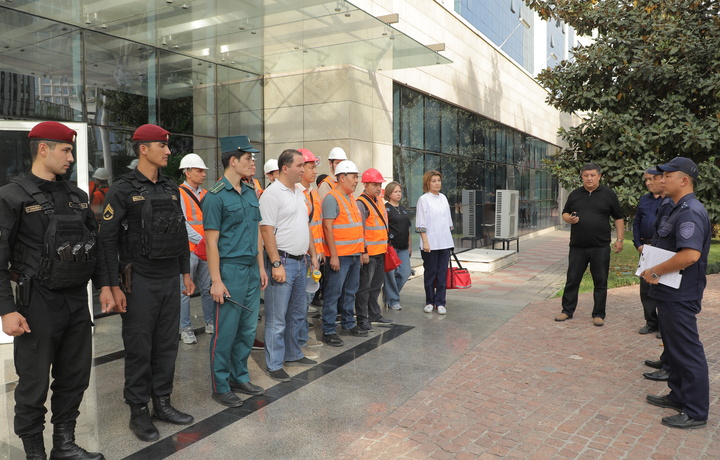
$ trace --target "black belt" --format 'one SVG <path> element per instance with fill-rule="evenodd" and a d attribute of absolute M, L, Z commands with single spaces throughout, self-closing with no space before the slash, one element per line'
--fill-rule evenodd
<path fill-rule="evenodd" d="M 652 243 L 652 238 L 641 238 L 640 241 L 643 244 L 648 244 Z"/>
<path fill-rule="evenodd" d="M 292 259 L 299 261 L 303 261 L 305 256 L 304 254 L 302 255 L 297 256 L 286 253 L 285 253 L 284 257 Z"/>

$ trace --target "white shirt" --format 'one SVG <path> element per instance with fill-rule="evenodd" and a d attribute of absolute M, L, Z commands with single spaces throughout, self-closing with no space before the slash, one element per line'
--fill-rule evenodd
<path fill-rule="evenodd" d="M 271 187 L 266 188 L 259 200 L 261 216 L 260 226 L 271 226 L 275 228 L 275 236 L 277 248 L 280 255 L 284 252 L 296 256 L 307 254 L 310 241 L 310 235 L 307 209 L 303 192 L 294 186 L 291 190 L 277 179 Z"/>
<path fill-rule="evenodd" d="M 451 231 L 453 227 L 451 217 L 449 204 L 445 195 L 441 193 L 436 195 L 429 192 L 424 194 L 418 199 L 416 211 L 416 229 L 425 229 L 425 231 L 431 250 L 447 249 L 454 247 L 454 243 Z M 421 238 L 420 243 L 420 248 L 423 249 L 423 242 Z"/>

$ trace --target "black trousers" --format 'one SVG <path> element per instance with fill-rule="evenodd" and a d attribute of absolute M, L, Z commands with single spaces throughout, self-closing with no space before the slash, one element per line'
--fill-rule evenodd
<path fill-rule="evenodd" d="M 378 298 L 384 282 L 384 263 L 385 253 L 382 254 L 370 256 L 367 264 L 361 265 L 360 274 L 360 282 L 359 289 L 356 295 L 355 308 L 358 324 L 364 324 L 378 319 L 382 317 L 381 307 L 378 302 Z"/>
<path fill-rule="evenodd" d="M 607 283 L 609 271 L 610 250 L 609 246 L 585 248 L 569 247 L 567 278 L 562 301 L 562 312 L 572 317 L 577 306 L 579 287 L 583 276 L 589 264 L 594 286 L 594 305 L 592 313 L 592 317 L 606 318 Z"/>
<path fill-rule="evenodd" d="M 657 306 L 656 301 L 648 296 L 649 289 L 650 285 L 642 278 L 640 278 L 640 297 L 644 312 L 644 316 L 646 323 L 652 327 L 656 328 L 658 327 L 658 323 Z"/>
<path fill-rule="evenodd" d="M 147 277 L 134 272 L 132 286 L 132 293 L 127 295 L 127 312 L 122 315 L 122 335 L 126 353 L 125 364 L 125 376 L 124 397 L 127 404 L 147 405 L 152 396 L 162 396 L 170 394 L 172 390 L 179 339 L 178 337 L 180 310 L 180 280 L 176 273 L 161 279 Z"/>
<path fill-rule="evenodd" d="M 15 368 L 19 378 L 15 393 L 15 408 L 14 429 L 16 434 L 21 437 L 42 433 L 44 428 L 48 389 L 52 388 L 51 405 L 51 424 L 75 421 L 79 415 L 79 407 L 89 383 L 92 358 L 92 324 L 85 294 L 85 302 L 75 296 L 70 305 L 63 294 L 33 291 L 29 307 L 20 307 L 18 311 L 26 318 L 31 332 L 14 338 L 14 356 Z M 49 381 L 52 374 L 52 385 Z"/>

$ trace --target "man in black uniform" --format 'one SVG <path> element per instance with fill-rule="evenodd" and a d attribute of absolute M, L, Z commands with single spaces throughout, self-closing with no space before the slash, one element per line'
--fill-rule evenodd
<path fill-rule="evenodd" d="M 139 160 L 136 169 L 118 178 L 107 193 L 103 212 L 100 237 L 107 266 L 109 280 L 117 307 L 122 314 L 122 335 L 126 353 L 124 397 L 131 410 L 129 427 L 138 438 L 145 441 L 153 441 L 159 439 L 159 432 L 152 422 L 147 405 L 151 398 L 153 402 L 153 418 L 175 424 L 187 425 L 193 422 L 193 417 L 174 408 L 170 403 L 178 345 L 178 335 L 180 308 L 180 278 L 176 275 L 183 274 L 186 295 L 193 294 L 195 287 L 189 273 L 189 254 L 184 216 L 181 208 L 178 186 L 158 170 L 167 165 L 170 152 L 168 146 L 169 132 L 156 125 L 147 124 L 138 128 L 133 135 L 133 149 Z M 118 282 L 118 273 L 122 274 L 122 288 Z"/>
<path fill-rule="evenodd" d="M 662 418 L 662 424 L 674 428 L 689 429 L 707 426 L 710 401 L 708 364 L 699 335 L 696 316 L 700 313 L 702 299 L 707 280 L 706 273 L 711 234 L 711 224 L 706 210 L 694 195 L 694 184 L 698 177 L 698 167 L 690 158 L 676 157 L 669 162 L 656 168 L 664 173 L 661 181 L 665 193 L 674 203 L 666 219 L 658 223 L 655 246 L 675 253 L 672 257 L 644 271 L 641 276 L 650 286 L 649 296 L 656 300 L 661 331 L 664 345 L 663 362 L 667 361 L 672 370 L 667 382 L 671 392 L 665 396 L 647 395 L 646 402 L 660 407 L 675 409 L 680 413 Z M 663 284 L 663 275 L 679 271 L 683 274 L 679 286 L 675 288 Z"/>
<path fill-rule="evenodd" d="M 102 286 L 100 301 L 109 308 L 114 307 L 114 300 L 107 281 L 104 261 L 95 258 L 97 247 L 97 224 L 86 193 L 62 179 L 73 161 L 72 150 L 77 132 L 57 122 L 44 122 L 35 126 L 29 133 L 32 161 L 31 175 L 16 179 L 0 189 L 0 311 L 4 333 L 14 337 L 14 362 L 19 379 L 15 392 L 15 408 L 14 431 L 22 439 L 27 459 L 46 459 L 43 435 L 46 409 L 45 405 L 52 372 L 51 422 L 54 426 L 52 459 L 104 459 L 103 454 L 86 451 L 75 444 L 74 433 L 80 405 L 90 377 L 92 354 L 92 323 L 88 307 L 87 284 L 91 276 L 96 286 Z M 11 279 L 17 283 L 15 300 L 11 287 Z"/>

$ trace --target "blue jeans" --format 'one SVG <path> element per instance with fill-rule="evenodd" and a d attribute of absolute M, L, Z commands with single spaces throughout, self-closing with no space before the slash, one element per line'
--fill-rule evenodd
<path fill-rule="evenodd" d="M 388 306 L 392 307 L 400 304 L 400 292 L 407 281 L 411 273 L 411 269 L 409 251 L 408 249 L 396 249 L 398 256 L 402 262 L 400 266 L 393 270 L 385 273 L 384 286 L 384 296 L 385 302 Z"/>
<path fill-rule="evenodd" d="M 328 264 L 326 284 L 324 294 L 324 302 L 322 310 L 323 328 L 324 335 L 336 334 L 336 326 L 335 319 L 339 312 L 341 316 L 341 326 L 347 329 L 351 329 L 356 326 L 354 315 L 355 296 L 359 287 L 360 277 L 360 256 L 339 256 L 340 270 L 334 271 Z M 340 311 L 337 310 L 340 305 Z"/>
<path fill-rule="evenodd" d="M 592 313 L 593 318 L 598 317 L 604 319 L 606 315 L 607 283 L 609 271 L 610 253 L 610 245 L 597 247 L 585 248 L 572 246 L 569 248 L 567 278 L 562 299 L 562 312 L 572 317 L 577 306 L 579 287 L 586 269 L 589 263 L 594 287 L 594 305 Z"/>
<path fill-rule="evenodd" d="M 421 255 L 423 260 L 424 272 L 424 285 L 426 297 L 426 305 L 442 306 L 446 306 L 446 288 L 449 259 L 451 252 L 451 248 L 446 249 L 432 250 L 428 253 L 421 250 Z"/>
<path fill-rule="evenodd" d="M 190 275 L 193 281 L 201 293 L 201 301 L 204 320 L 207 323 L 213 323 L 214 319 L 214 311 L 215 303 L 212 299 L 210 292 L 211 280 L 207 262 L 199 258 L 196 254 L 191 252 L 189 261 L 190 263 Z M 191 326 L 190 311 L 190 297 L 181 293 L 180 308 L 180 330 Z M 181 291 L 186 289 L 180 275 Z"/>
<path fill-rule="evenodd" d="M 306 260 L 299 261 L 291 258 L 287 258 L 284 265 L 286 280 L 283 284 L 272 280 L 271 270 L 267 270 L 268 274 L 268 285 L 265 290 L 265 352 L 267 368 L 270 372 L 281 369 L 284 361 L 292 361 L 304 358 L 299 344 L 303 324 L 306 320 L 307 310 L 307 298 L 305 288 L 305 280 L 307 272 Z M 271 266 L 266 259 L 266 267 Z"/>

